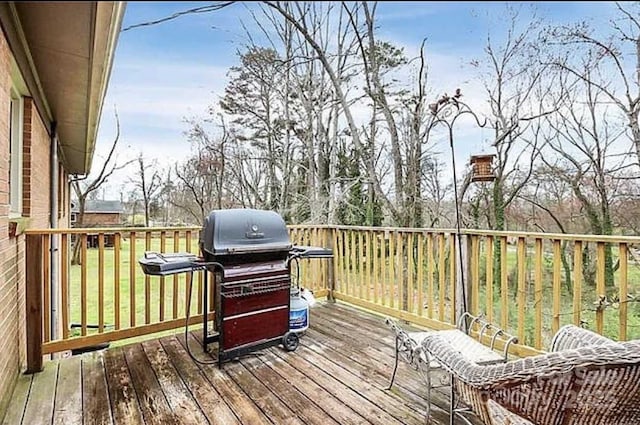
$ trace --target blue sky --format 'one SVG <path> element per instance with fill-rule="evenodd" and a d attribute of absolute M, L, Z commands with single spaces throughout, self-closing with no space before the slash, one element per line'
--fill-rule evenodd
<path fill-rule="evenodd" d="M 227 70 L 238 62 L 237 53 L 245 39 L 242 23 L 253 28 L 248 10 L 256 10 L 260 4 L 253 2 L 240 2 L 218 12 L 186 16 L 158 25 L 133 29 L 120 34 L 109 86 L 104 104 L 96 151 L 96 162 L 100 160 L 108 148 L 115 132 L 114 109 L 118 111 L 121 127 L 121 157 L 133 157 L 142 151 L 147 158 L 156 159 L 164 166 L 186 158 L 190 148 L 183 134 L 188 127 L 184 118 L 204 115 L 209 105 L 216 104 L 224 89 Z M 405 47 L 408 52 L 416 52 L 423 38 L 427 39 L 427 56 L 435 84 L 452 91 L 452 84 L 473 84 L 474 74 L 465 65 L 472 59 L 481 57 L 488 30 L 499 37 L 505 2 L 381 2 L 378 7 L 379 37 Z M 568 23 L 587 20 L 597 27 L 605 24 L 615 10 L 612 2 L 538 2 L 510 4 L 522 7 L 522 17 L 530 17 L 533 10 L 550 23 Z M 178 11 L 208 4 L 201 2 L 128 2 L 123 27 L 167 16 Z M 119 175 L 110 185 L 118 185 Z"/>

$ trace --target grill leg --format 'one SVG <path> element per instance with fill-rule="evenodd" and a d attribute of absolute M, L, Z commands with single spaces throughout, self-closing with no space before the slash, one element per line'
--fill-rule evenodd
<path fill-rule="evenodd" d="M 208 334 L 208 293 L 209 295 L 208 286 L 208 276 L 210 270 L 206 269 L 202 272 L 204 273 L 203 284 L 204 289 L 203 292 L 204 299 L 203 302 L 203 337 L 202 342 L 204 352 L 208 352 L 208 346 L 207 342 Z"/>
<path fill-rule="evenodd" d="M 388 387 L 385 388 L 385 390 L 389 390 L 392 388 L 395 378 L 397 372 L 399 357 L 399 338 L 400 337 L 396 336 L 395 341 L 395 359 L 394 366 L 391 378 Z"/>

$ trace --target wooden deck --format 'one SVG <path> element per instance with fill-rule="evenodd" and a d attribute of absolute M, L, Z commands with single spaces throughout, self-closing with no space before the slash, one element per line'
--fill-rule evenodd
<path fill-rule="evenodd" d="M 301 339 L 301 344 L 295 352 L 289 353 L 278 347 L 256 352 L 224 365 L 222 371 L 216 365 L 202 365 L 193 361 L 186 351 L 183 333 L 46 363 L 45 370 L 37 375 L 21 375 L 4 422 L 8 425 L 63 424 L 276 424 L 376 424 L 383 425 L 406 424 L 424 424 L 426 404 L 424 383 L 418 374 L 404 365 L 400 365 L 396 386 L 390 391 L 384 391 L 393 363 L 393 337 L 380 318 L 342 304 L 320 304 L 311 311 L 311 327 Z M 433 418 L 437 424 L 449 423 L 445 411 L 448 401 L 444 393 L 436 392 L 432 407 Z M 195 335 L 191 335 L 188 342 L 199 360 L 212 360 L 202 352 Z"/>

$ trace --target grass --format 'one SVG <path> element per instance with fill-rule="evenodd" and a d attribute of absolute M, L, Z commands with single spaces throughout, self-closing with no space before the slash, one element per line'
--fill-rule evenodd
<path fill-rule="evenodd" d="M 161 278 L 156 276 L 145 276 L 137 260 L 143 256 L 145 251 L 160 251 L 160 239 L 152 239 L 148 248 L 143 239 L 136 239 L 133 265 L 130 260 L 131 240 L 122 238 L 119 266 L 119 279 L 115 280 L 115 255 L 114 248 L 105 248 L 103 261 L 104 277 L 104 325 L 110 327 L 115 326 L 115 281 L 118 282 L 120 305 L 120 328 L 126 328 L 131 326 L 130 314 L 131 310 L 130 297 L 133 281 L 135 305 L 135 325 L 145 324 L 145 287 L 148 280 L 149 294 L 149 323 L 157 323 L 160 318 L 160 296 Z M 99 258 L 98 249 L 87 249 L 86 271 L 87 305 L 86 312 L 88 325 L 99 325 Z M 187 286 L 187 273 L 164 278 L 165 286 L 165 295 L 164 316 L 165 320 L 174 318 L 173 301 L 175 296 L 177 307 L 175 317 L 180 318 L 185 317 Z M 80 324 L 82 307 L 81 300 L 81 281 L 82 265 L 71 266 L 69 292 L 70 314 L 70 324 Z M 198 276 L 194 275 L 194 285 L 190 313 L 196 315 L 198 304 Z M 176 251 L 187 251 L 184 238 Z M 167 239 L 167 246 L 173 247 L 173 240 Z M 195 252 L 195 243 L 190 251 Z"/>

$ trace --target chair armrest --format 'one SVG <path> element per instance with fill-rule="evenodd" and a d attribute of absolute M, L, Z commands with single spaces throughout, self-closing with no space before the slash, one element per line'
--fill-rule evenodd
<path fill-rule="evenodd" d="M 579 368 L 596 368 L 600 366 L 611 366 L 632 364 L 636 365 L 640 364 L 640 341 L 627 342 L 623 344 L 613 343 L 554 352 L 516 360 L 501 364 L 480 366 L 467 359 L 449 343 L 444 336 L 433 333 L 425 338 L 422 343 L 422 347 L 432 360 L 438 361 L 440 365 L 456 378 L 464 383 L 473 387 L 487 389 L 503 387 L 505 384 L 514 385 L 534 380 L 549 378 L 572 372 Z"/>
<path fill-rule="evenodd" d="M 570 349 L 585 347 L 599 346 L 609 344 L 617 344 L 610 339 L 589 330 L 573 325 L 565 325 L 557 332 L 552 341 L 550 351 L 555 352 Z"/>

